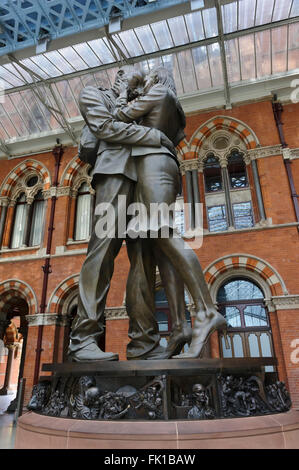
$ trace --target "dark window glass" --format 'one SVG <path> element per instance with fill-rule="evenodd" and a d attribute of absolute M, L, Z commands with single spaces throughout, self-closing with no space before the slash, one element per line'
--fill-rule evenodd
<path fill-rule="evenodd" d="M 246 166 L 241 153 L 237 151 L 232 151 L 232 152 L 228 159 L 228 166 L 227 168 L 229 177 L 230 185 L 232 189 L 244 188 L 248 186 L 248 181 L 247 177 Z"/>
<path fill-rule="evenodd" d="M 34 176 L 30 178 L 29 179 L 26 184 L 28 187 L 32 187 L 36 185 L 38 181 L 38 177 L 36 176 Z"/>
<path fill-rule="evenodd" d="M 44 215 L 44 202 L 43 195 L 40 190 L 36 196 L 35 196 L 32 209 L 32 213 L 29 243 L 30 246 L 35 246 L 40 245 L 41 241 L 43 227 Z"/>
<path fill-rule="evenodd" d="M 220 191 L 223 189 L 221 172 L 221 168 L 219 164 L 219 161 L 213 156 L 209 156 L 205 162 L 204 173 L 205 184 L 205 188 L 206 192 L 211 192 Z"/>

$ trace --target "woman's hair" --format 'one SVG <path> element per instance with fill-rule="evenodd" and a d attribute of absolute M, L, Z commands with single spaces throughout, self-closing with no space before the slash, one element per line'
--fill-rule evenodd
<path fill-rule="evenodd" d="M 176 87 L 175 84 L 173 76 L 171 72 L 168 68 L 162 66 L 158 66 L 154 71 L 156 75 L 157 79 L 157 83 L 159 83 L 167 87 L 174 96 L 176 102 L 177 108 L 179 115 L 182 129 L 184 129 L 186 125 L 186 119 L 185 114 L 179 101 L 177 97 Z M 185 133 L 184 136 L 180 136 L 180 138 L 178 142 L 184 138 L 185 137 Z"/>
<path fill-rule="evenodd" d="M 176 95 L 177 93 L 175 84 L 174 79 L 172 74 L 168 68 L 162 66 L 158 66 L 158 67 L 154 69 L 154 71 L 157 77 L 157 82 L 164 85 L 168 88 Z"/>

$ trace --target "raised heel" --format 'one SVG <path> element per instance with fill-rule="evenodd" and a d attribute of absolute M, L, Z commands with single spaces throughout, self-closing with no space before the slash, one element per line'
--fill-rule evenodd
<path fill-rule="evenodd" d="M 230 349 L 230 345 L 228 340 L 227 329 L 224 329 L 222 332 L 224 337 L 225 343 L 225 345 L 226 349 Z"/>

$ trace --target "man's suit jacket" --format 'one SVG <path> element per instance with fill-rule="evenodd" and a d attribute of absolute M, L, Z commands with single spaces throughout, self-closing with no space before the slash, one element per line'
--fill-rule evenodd
<path fill-rule="evenodd" d="M 100 90 L 94 87 L 88 86 L 81 91 L 79 98 L 79 107 L 85 121 L 93 135 L 100 141 L 97 151 L 97 156 L 92 174 L 122 174 L 137 182 L 137 176 L 134 159 L 131 155 L 132 145 L 145 146 L 149 146 L 157 149 L 161 147 L 161 133 L 156 129 L 151 129 L 131 123 L 130 124 L 118 121 L 114 118 L 112 114 L 115 108 L 115 98 L 111 90 Z"/>

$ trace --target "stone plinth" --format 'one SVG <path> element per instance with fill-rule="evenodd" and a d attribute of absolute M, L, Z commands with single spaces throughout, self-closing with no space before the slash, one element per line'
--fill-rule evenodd
<path fill-rule="evenodd" d="M 158 449 L 279 449 L 299 449 L 299 410 L 292 410 L 286 413 L 256 417 L 194 421 L 113 421 L 100 421 L 78 420 L 45 416 L 30 412 L 19 418 L 17 427 L 15 445 L 15 449 Z"/>

